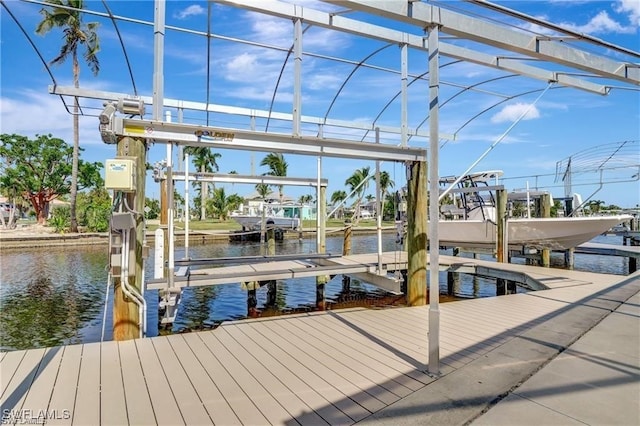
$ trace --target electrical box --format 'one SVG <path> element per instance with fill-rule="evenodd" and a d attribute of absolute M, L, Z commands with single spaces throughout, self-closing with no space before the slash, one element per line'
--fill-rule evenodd
<path fill-rule="evenodd" d="M 136 188 L 136 164 L 134 159 L 129 158 L 119 158 L 115 159 L 107 159 L 105 165 L 105 188 L 125 192 L 133 192 Z"/>

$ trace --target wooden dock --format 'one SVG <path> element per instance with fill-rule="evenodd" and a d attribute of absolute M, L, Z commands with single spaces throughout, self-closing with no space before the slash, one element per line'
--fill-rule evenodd
<path fill-rule="evenodd" d="M 426 374 L 427 354 L 428 307 L 378 309 L 362 309 L 322 312 L 226 323 L 214 330 L 118 342 L 93 343 L 4 353 L 0 354 L 0 403 L 3 413 L 24 418 L 39 412 L 49 416 L 47 424 L 329 424 L 345 425 L 357 422 L 426 386 L 436 379 Z M 446 375 L 465 366 L 537 325 L 575 307 L 598 308 L 598 300 L 610 300 L 608 293 L 627 286 L 640 291 L 640 274 L 628 277 L 530 267 L 554 289 L 441 304 L 441 371 Z"/>
<path fill-rule="evenodd" d="M 298 259 L 293 259 L 291 255 L 287 255 L 288 260 L 278 260 L 279 256 L 274 256 L 271 261 L 253 262 L 229 266 L 224 266 L 191 270 L 187 275 L 176 277 L 173 283 L 176 289 L 191 286 L 205 286 L 253 281 L 290 279 L 324 275 L 347 274 L 391 292 L 400 292 L 401 283 L 394 275 L 394 271 L 407 270 L 407 253 L 403 251 L 382 252 L 380 259 L 377 253 L 360 254 L 345 256 L 311 257 L 300 255 Z M 514 281 L 534 290 L 542 290 L 552 288 L 557 285 L 566 285 L 568 279 L 562 269 L 532 268 L 525 265 L 502 263 L 459 256 L 439 255 L 439 270 L 466 273 Z M 607 254 L 632 257 L 640 257 L 640 247 L 597 245 L 584 245 L 584 252 L 596 250 L 598 254 Z M 164 290 L 167 285 L 164 279 L 148 281 L 147 288 L 151 290 Z M 576 276 L 572 271 L 569 276 Z M 265 255 L 264 260 L 270 260 Z"/>

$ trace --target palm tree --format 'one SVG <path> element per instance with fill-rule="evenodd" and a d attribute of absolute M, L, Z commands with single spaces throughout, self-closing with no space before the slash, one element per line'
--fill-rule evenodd
<path fill-rule="evenodd" d="M 243 201 L 242 197 L 241 197 L 236 194 L 226 195 L 224 187 L 214 189 L 212 198 L 207 201 L 208 205 L 211 209 L 215 217 L 216 216 L 222 220 L 226 220 L 228 218 L 229 212 L 237 208 Z"/>
<path fill-rule="evenodd" d="M 216 172 L 220 169 L 217 163 L 217 159 L 221 157 L 221 154 L 212 152 L 210 148 L 204 147 L 186 147 L 183 152 L 183 155 L 188 154 L 193 156 L 193 164 L 200 173 L 207 173 Z M 200 186 L 200 202 L 201 212 L 200 219 L 205 221 L 206 215 L 206 201 L 208 197 L 208 183 L 201 181 Z"/>
<path fill-rule="evenodd" d="M 301 195 L 298 200 L 298 203 L 301 204 L 305 204 L 309 203 L 313 200 L 313 196 L 309 194 L 304 194 L 306 195 Z"/>
<path fill-rule="evenodd" d="M 343 202 L 343 201 L 347 199 L 347 194 L 346 192 L 342 190 L 338 190 L 333 192 L 330 200 L 333 206 L 334 205 L 339 204 Z M 344 215 L 344 205 L 341 205 L 339 212 L 340 212 L 339 216 L 341 219 Z"/>
<path fill-rule="evenodd" d="M 80 65 L 78 59 L 78 46 L 83 44 L 85 49 L 83 56 L 87 65 L 95 76 L 99 71 L 99 62 L 97 56 L 99 49 L 99 41 L 96 31 L 99 24 L 94 22 L 83 24 L 81 12 L 83 5 L 83 0 L 45 0 L 51 4 L 51 9 L 43 8 L 40 12 L 43 16 L 42 21 L 36 26 L 36 34 L 45 35 L 55 27 L 62 28 L 64 36 L 64 42 L 58 56 L 49 62 L 53 64 L 62 64 L 67 58 L 71 57 L 74 83 L 74 87 L 79 88 Z M 79 109 L 78 98 L 75 96 L 73 111 L 73 138 L 72 177 L 70 191 L 70 226 L 71 232 L 77 232 L 78 228 L 76 213 L 76 203 L 78 187 L 79 130 Z M 71 7 L 70 9 L 55 6 Z"/>
<path fill-rule="evenodd" d="M 383 206 L 382 211 L 384 216 L 385 207 L 384 209 L 384 201 L 388 193 L 389 189 L 394 187 L 394 181 L 390 177 L 389 173 L 386 171 L 382 171 L 380 174 L 380 182 L 381 198 L 380 202 Z"/>
<path fill-rule="evenodd" d="M 283 177 L 287 175 L 287 170 L 288 164 L 285 160 L 282 153 L 270 153 L 261 161 L 260 166 L 269 166 L 269 171 L 264 175 L 279 176 Z M 283 185 L 278 185 L 280 201 L 282 203 L 284 195 L 283 194 Z"/>
<path fill-rule="evenodd" d="M 258 194 L 263 200 L 266 199 L 266 198 L 270 191 L 269 186 L 266 184 L 256 184 L 255 188 Z"/>
<path fill-rule="evenodd" d="M 369 185 L 370 171 L 370 167 L 367 166 L 357 170 L 345 181 L 345 185 L 349 186 L 350 192 L 354 192 L 356 197 L 355 208 L 354 216 L 359 213 L 360 204 L 362 200 L 364 193 Z"/>

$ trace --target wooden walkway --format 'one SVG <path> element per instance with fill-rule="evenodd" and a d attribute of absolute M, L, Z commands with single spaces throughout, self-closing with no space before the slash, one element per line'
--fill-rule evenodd
<path fill-rule="evenodd" d="M 428 307 L 378 309 L 358 309 L 314 313 L 226 323 L 215 330 L 121 342 L 96 343 L 0 353 L 0 403 L 3 413 L 48 413 L 47 424 L 328 424 L 344 425 L 352 424 L 428 385 L 433 379 L 425 373 L 427 354 Z M 550 290 L 441 304 L 441 346 L 442 374 L 449 374 L 553 316 L 579 305 L 593 305 L 601 295 L 629 277 L 551 270 L 544 270 L 546 274 L 562 271 L 567 282 Z M 640 290 L 640 279 L 631 282 Z"/>
<path fill-rule="evenodd" d="M 401 284 L 393 275 L 394 270 L 407 270 L 407 253 L 403 251 L 383 252 L 379 260 L 377 253 L 372 253 L 343 256 L 334 256 L 323 258 L 302 258 L 295 260 L 281 260 L 211 268 L 196 269 L 190 272 L 188 276 L 175 278 L 174 287 L 179 288 L 190 286 L 205 286 L 253 281 L 290 279 L 326 275 L 347 274 L 391 292 L 399 293 Z M 579 272 L 556 269 L 547 269 L 518 264 L 502 263 L 459 256 L 439 255 L 440 270 L 466 273 L 515 281 L 535 290 L 540 290 L 581 283 Z M 147 282 L 147 288 L 153 290 L 166 289 L 166 281 L 160 279 Z M 619 250 L 616 255 L 635 255 L 632 249 L 640 249 L 640 247 L 630 247 L 616 246 Z M 383 274 L 377 273 L 381 262 Z"/>

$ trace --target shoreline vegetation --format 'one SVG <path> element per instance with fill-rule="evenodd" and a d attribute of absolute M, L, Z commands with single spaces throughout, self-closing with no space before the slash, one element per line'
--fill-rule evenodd
<path fill-rule="evenodd" d="M 17 227 L 13 229 L 0 229 L 0 250 L 43 247 L 103 244 L 108 244 L 108 232 L 84 232 L 80 228 L 78 233 L 56 233 L 54 227 L 39 225 L 32 221 L 19 221 Z M 231 218 L 225 221 L 215 220 L 207 220 L 203 221 L 195 220 L 189 222 L 189 243 L 205 243 L 217 241 L 229 241 L 229 235 L 235 231 L 241 231 L 241 226 Z M 301 232 L 290 230 L 285 233 L 285 238 L 303 238 L 316 234 L 316 223 L 312 220 L 304 220 Z M 360 220 L 357 224 L 353 224 L 353 234 L 368 234 L 376 232 L 376 220 Z M 328 236 L 340 235 L 346 225 L 344 220 L 331 219 L 326 222 L 326 232 Z M 154 245 L 154 231 L 161 227 L 158 220 L 149 220 L 146 227 L 146 237 L 149 244 Z M 185 240 L 184 222 L 175 222 L 175 235 L 177 246 L 181 245 Z M 395 222 L 386 221 L 381 224 L 383 232 L 395 231 Z"/>

